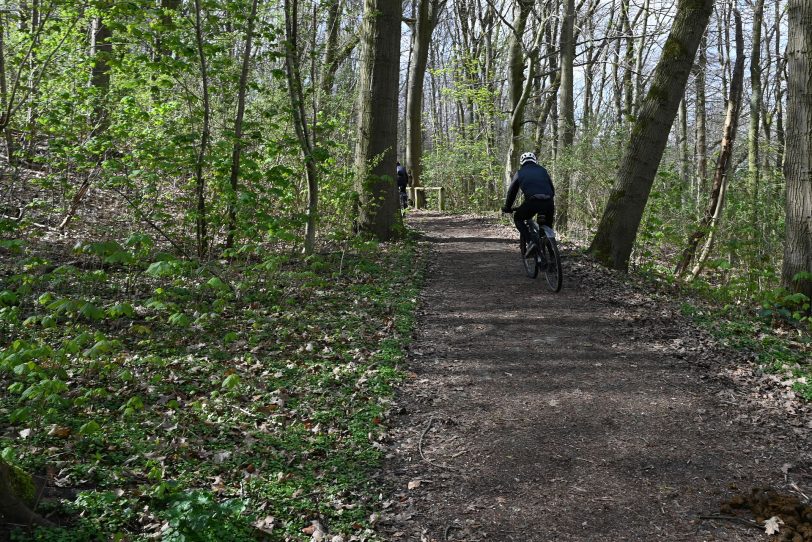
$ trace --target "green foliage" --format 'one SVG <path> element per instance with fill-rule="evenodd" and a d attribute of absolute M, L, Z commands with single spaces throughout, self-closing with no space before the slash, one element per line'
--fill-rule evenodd
<path fill-rule="evenodd" d="M 452 142 L 437 141 L 429 153 L 424 156 L 423 163 L 424 168 L 422 182 L 423 186 L 440 186 L 445 188 L 446 209 L 454 210 L 474 209 L 479 210 L 493 209 L 504 196 L 501 182 L 496 181 L 500 172 L 498 164 L 488 152 L 486 142 L 482 140 L 469 140 L 459 137 Z M 432 201 L 429 208 L 436 208 L 436 203 Z"/>
<path fill-rule="evenodd" d="M 242 516 L 248 505 L 242 499 L 218 500 L 211 492 L 201 491 L 194 491 L 174 496 L 162 515 L 166 522 L 167 527 L 162 537 L 163 542 L 185 542 L 189 541 L 216 542 L 223 540 L 243 541 L 248 542 L 255 540 L 248 523 Z"/>
<path fill-rule="evenodd" d="M 35 275 L 19 273 L 3 287 L 15 295 L 0 321 L 2 332 L 13 339 L 0 353 L 0 425 L 8 434 L 26 434 L 26 439 L 0 438 L 0 447 L 30 472 L 42 471 L 58 460 L 65 485 L 92 485 L 72 502 L 54 503 L 60 516 L 75 518 L 68 531 L 40 529 L 21 539 L 61 540 L 67 532 L 76 533 L 76 540 L 125 539 L 154 535 L 177 540 L 207 539 L 248 540 L 258 536 L 251 523 L 268 515 L 276 518 L 273 537 L 304 540 L 301 529 L 315 517 L 323 517 L 335 532 L 349 538 L 364 533 L 377 494 L 370 476 L 381 458 L 379 439 L 405 341 L 409 340 L 423 261 L 413 245 L 384 244 L 354 239 L 341 252 L 321 253 L 301 262 L 287 253 L 267 253 L 264 261 L 235 262 L 222 276 L 234 285 L 234 291 L 192 262 L 154 254 L 138 255 L 139 247 L 126 242 L 94 246 L 81 254 L 105 266 L 105 279 L 100 281 L 93 266 L 56 268 L 40 260 L 22 258 L 14 264 L 48 270 Z M 120 248 L 132 252 L 135 261 L 126 265 L 102 261 Z M 58 325 L 42 326 L 46 318 L 55 319 Z"/>

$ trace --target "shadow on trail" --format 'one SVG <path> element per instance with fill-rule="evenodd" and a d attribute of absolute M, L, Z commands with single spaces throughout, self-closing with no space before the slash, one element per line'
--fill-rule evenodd
<path fill-rule="evenodd" d="M 434 243 L 444 244 L 451 243 L 484 243 L 507 244 L 518 246 L 518 240 L 506 239 L 507 238 L 485 237 L 440 237 L 424 236 L 423 238 L 427 241 Z"/>

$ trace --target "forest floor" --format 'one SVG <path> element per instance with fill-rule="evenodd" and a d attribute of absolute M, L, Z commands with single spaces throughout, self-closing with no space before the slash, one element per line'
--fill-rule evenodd
<path fill-rule="evenodd" d="M 681 314 L 679 302 L 632 278 L 603 269 L 577 251 L 564 247 L 564 287 L 559 294 L 548 292 L 540 279 L 527 279 L 520 265 L 514 229 L 480 217 L 413 214 L 409 224 L 423 232 L 432 254 L 418 313 L 418 333 L 407 360 L 409 376 L 398 395 L 390 433 L 391 444 L 382 476 L 389 492 L 377 528 L 385 540 L 431 541 L 662 540 L 768 540 L 764 522 L 774 515 L 787 519 L 778 534 L 784 540 L 792 524 L 812 520 L 809 498 L 812 494 L 812 411 L 775 375 L 762 373 L 747 354 L 727 349 Z M 800 514 L 800 519 L 777 513 L 780 507 Z M 812 532 L 796 533 L 794 540 L 812 540 Z"/>

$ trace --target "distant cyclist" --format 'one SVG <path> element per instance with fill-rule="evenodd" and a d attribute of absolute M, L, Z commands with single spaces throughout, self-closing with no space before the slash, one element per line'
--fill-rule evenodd
<path fill-rule="evenodd" d="M 408 187 L 408 174 L 405 168 L 398 161 L 396 166 L 397 178 L 397 183 L 400 197 L 401 207 L 405 209 L 408 204 L 407 185 Z"/>
<path fill-rule="evenodd" d="M 520 158 L 520 169 L 516 172 L 508 189 L 503 212 L 510 213 L 519 190 L 523 192 L 524 200 L 514 213 L 514 222 L 518 230 L 528 241 L 526 253 L 530 253 L 535 247 L 525 221 L 533 218 L 537 215 L 545 215 L 544 224 L 552 228 L 555 210 L 554 199 L 555 193 L 552 181 L 546 169 L 538 164 L 535 154 L 531 152 L 524 152 Z"/>

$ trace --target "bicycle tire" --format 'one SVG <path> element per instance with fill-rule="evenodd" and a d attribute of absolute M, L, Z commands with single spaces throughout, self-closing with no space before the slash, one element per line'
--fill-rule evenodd
<path fill-rule="evenodd" d="M 526 273 L 529 278 L 535 279 L 538 274 L 537 255 L 537 251 L 533 254 L 529 255 L 529 257 L 525 254 L 526 250 L 526 241 L 522 235 L 520 238 L 520 255 Z"/>
<path fill-rule="evenodd" d="M 544 257 L 546 264 L 544 270 L 545 278 L 548 288 L 554 292 L 559 292 L 563 284 L 563 274 L 560 256 L 556 241 L 544 235 L 543 243 Z"/>

